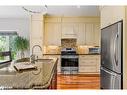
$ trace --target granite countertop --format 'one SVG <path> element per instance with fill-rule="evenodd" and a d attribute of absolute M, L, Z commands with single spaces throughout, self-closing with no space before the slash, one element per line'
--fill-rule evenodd
<path fill-rule="evenodd" d="M 81 53 L 83 54 L 78 53 L 77 55 L 102 55 L 97 53 L 93 54 L 85 54 Z M 62 55 L 60 54 L 42 54 L 45 55 Z"/>
<path fill-rule="evenodd" d="M 42 55 L 62 55 L 60 54 L 52 54 L 49 53 L 45 54 Z"/>
<path fill-rule="evenodd" d="M 26 89 L 41 88 L 47 88 L 49 86 L 53 76 L 54 72 L 56 68 L 55 68 L 57 64 L 57 60 L 58 60 L 57 58 L 53 58 L 49 57 L 51 58 L 44 58 L 39 60 L 34 64 L 32 65 L 35 65 L 37 68 L 37 70 L 26 71 L 19 73 L 15 71 L 17 73 L 9 74 L 1 74 L 0 77 L 0 87 L 4 87 L 6 89 Z M 21 64 L 23 63 L 19 63 L 17 64 Z"/>
<path fill-rule="evenodd" d="M 102 55 L 97 53 L 96 53 L 94 54 L 77 54 L 80 55 Z"/>

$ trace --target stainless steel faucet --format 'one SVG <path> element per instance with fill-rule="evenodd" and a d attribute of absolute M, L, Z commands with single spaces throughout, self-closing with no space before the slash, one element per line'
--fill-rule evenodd
<path fill-rule="evenodd" d="M 35 47 L 39 47 L 42 52 L 42 47 L 38 45 L 35 45 L 32 47 L 32 55 L 30 57 L 31 63 L 35 63 L 36 59 L 38 59 L 38 55 L 37 58 L 35 54 L 33 54 L 34 53 L 34 49 Z"/>

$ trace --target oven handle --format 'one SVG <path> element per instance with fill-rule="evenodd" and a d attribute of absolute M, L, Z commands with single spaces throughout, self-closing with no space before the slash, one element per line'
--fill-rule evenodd
<path fill-rule="evenodd" d="M 72 58 L 73 59 L 78 59 L 80 57 L 78 56 L 61 56 L 61 58 L 68 59 Z"/>

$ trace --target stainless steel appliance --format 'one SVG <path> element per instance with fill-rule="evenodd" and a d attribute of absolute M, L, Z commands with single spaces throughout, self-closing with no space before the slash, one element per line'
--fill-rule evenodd
<path fill-rule="evenodd" d="M 122 54 L 123 50 L 122 46 L 123 40 L 122 41 L 123 37 L 122 38 L 123 32 L 122 34 L 123 30 L 122 28 L 123 26 L 122 21 L 120 21 L 118 22 L 113 24 L 105 28 L 101 29 L 101 89 L 122 89 L 123 87 L 123 72 L 122 67 L 123 63 L 122 58 Z"/>
<path fill-rule="evenodd" d="M 94 48 L 89 48 L 89 54 L 100 54 L 100 48 L 98 47 L 92 47 Z"/>
<path fill-rule="evenodd" d="M 62 48 L 61 55 L 61 72 L 64 74 L 77 74 L 78 72 L 78 55 L 76 54 L 76 50 L 73 48 L 64 48 L 63 50 Z"/>

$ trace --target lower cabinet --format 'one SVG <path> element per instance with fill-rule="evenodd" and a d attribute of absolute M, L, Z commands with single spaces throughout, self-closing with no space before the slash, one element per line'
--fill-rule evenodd
<path fill-rule="evenodd" d="M 79 73 L 92 73 L 99 74 L 100 72 L 100 55 L 80 55 L 79 58 Z"/>
<path fill-rule="evenodd" d="M 100 72 L 100 55 L 79 55 L 79 74 L 88 74 L 86 73 L 90 74 L 88 73 L 95 74 L 99 74 Z M 58 55 L 53 54 L 55 55 L 50 54 L 52 55 L 48 54 L 50 55 L 45 54 L 47 55 L 43 55 L 48 58 L 49 57 L 53 57 L 58 58 L 57 71 L 57 73 L 61 73 L 61 57 L 62 56 Z"/>
<path fill-rule="evenodd" d="M 57 71 L 57 73 L 61 73 L 61 59 L 60 55 L 54 55 L 56 54 L 52 55 L 54 54 L 49 55 L 51 54 L 47 55 L 47 54 L 43 56 L 48 58 L 49 57 L 53 57 L 58 58 Z"/>

